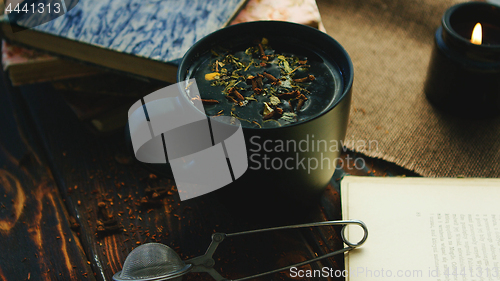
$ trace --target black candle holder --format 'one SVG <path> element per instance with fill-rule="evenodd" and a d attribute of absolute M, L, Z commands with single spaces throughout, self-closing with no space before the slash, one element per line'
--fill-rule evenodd
<path fill-rule="evenodd" d="M 500 115 L 500 7 L 492 4 L 480 2 L 468 2 L 453 6 L 444 13 L 442 20 L 442 24 L 435 33 L 435 42 L 428 70 L 424 91 L 429 101 L 438 108 L 446 112 L 465 118 L 482 118 Z M 482 45 L 474 44 L 470 40 L 475 23 L 481 23 L 483 40 Z"/>

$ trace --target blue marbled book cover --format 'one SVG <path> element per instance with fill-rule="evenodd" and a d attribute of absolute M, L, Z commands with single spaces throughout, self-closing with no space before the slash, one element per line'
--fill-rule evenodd
<path fill-rule="evenodd" d="M 164 62 L 171 62 L 181 58 L 188 49 L 197 41 L 206 35 L 227 25 L 230 20 L 246 1 L 244 0 L 54 0 L 28 1 L 28 10 L 32 2 L 45 8 L 43 13 L 36 13 L 17 20 L 17 24 L 64 38 L 120 52 Z M 55 10 L 57 3 L 64 4 L 65 13 L 61 12 L 61 16 L 54 17 Z M 48 11 L 46 5 L 52 1 L 52 15 Z M 33 9 L 39 9 L 36 5 Z M 45 17 L 53 17 L 49 20 Z M 41 24 L 36 22 L 46 22 Z"/>

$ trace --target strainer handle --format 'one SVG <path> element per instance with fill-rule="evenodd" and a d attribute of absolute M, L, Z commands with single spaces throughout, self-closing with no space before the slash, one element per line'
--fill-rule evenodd
<path fill-rule="evenodd" d="M 262 229 L 227 234 L 221 233 L 216 233 L 212 235 L 212 241 L 205 254 L 202 256 L 191 259 L 186 262 L 194 265 L 192 272 L 207 272 L 217 281 L 230 281 L 223 277 L 213 269 L 215 262 L 212 257 L 219 243 L 220 243 L 227 237 L 231 237 L 249 234 L 286 229 L 294 229 L 308 227 L 342 225 L 341 235 L 343 242 L 347 245 L 345 248 L 302 262 L 254 275 L 233 280 L 231 281 L 241 281 L 248 280 L 283 271 L 293 267 L 298 267 L 330 257 L 339 254 L 347 252 L 363 244 L 367 240 L 368 232 L 366 225 L 362 221 L 356 220 L 340 220 L 338 221 L 330 221 L 293 225 Z M 363 230 L 363 236 L 361 240 L 356 243 L 353 243 L 348 240 L 345 235 L 345 230 L 347 225 L 359 225 Z"/>
<path fill-rule="evenodd" d="M 347 252 L 355 248 L 356 247 L 349 247 L 349 246 L 339 250 L 335 251 L 315 258 L 298 263 L 287 266 L 273 270 L 257 274 L 250 276 L 232 280 L 226 280 L 229 281 L 241 281 L 248 280 L 261 277 L 267 275 L 277 273 L 283 271 L 284 271 L 293 267 L 298 267 L 314 262 L 333 256 L 339 254 Z"/>
<path fill-rule="evenodd" d="M 225 239 L 226 235 L 225 233 L 214 233 L 212 236 L 212 240 L 205 254 L 204 255 L 187 260 L 186 263 L 193 265 L 192 272 L 205 272 L 209 274 L 217 281 L 222 281 L 227 280 L 218 273 L 213 267 L 216 264 L 212 256 L 220 243 Z"/>
<path fill-rule="evenodd" d="M 366 226 L 362 221 L 358 220 L 340 220 L 338 221 L 329 221 L 286 226 L 262 229 L 258 230 L 247 231 L 229 234 L 226 234 L 226 237 L 230 237 L 235 236 L 256 233 L 276 230 L 287 229 L 294 229 L 299 228 L 320 226 L 333 225 L 343 225 L 341 232 L 341 236 L 343 241 L 347 246 L 344 248 L 327 254 L 298 263 L 287 266 L 273 270 L 261 273 L 254 275 L 233 280 L 231 281 L 241 281 L 248 280 L 260 277 L 267 275 L 277 273 L 289 269 L 293 267 L 298 267 L 314 262 L 339 254 L 347 252 L 357 247 L 362 245 L 366 240 L 368 236 L 368 230 Z M 357 243 L 353 243 L 348 240 L 345 235 L 345 230 L 348 225 L 356 225 L 360 226 L 363 230 L 363 237 Z"/>
<path fill-rule="evenodd" d="M 360 246 L 366 241 L 368 234 L 368 230 L 366 226 L 363 221 L 357 220 L 340 220 L 336 221 L 329 221 L 310 223 L 294 225 L 285 226 L 269 228 L 247 231 L 240 232 L 224 235 L 227 237 L 257 233 L 270 231 L 286 229 L 293 229 L 309 227 L 323 226 L 342 225 L 341 236 L 345 244 L 350 247 L 353 248 Z M 364 234 L 361 240 L 356 243 L 350 242 L 345 236 L 345 230 L 347 225 L 356 225 L 360 226 L 363 230 Z"/>

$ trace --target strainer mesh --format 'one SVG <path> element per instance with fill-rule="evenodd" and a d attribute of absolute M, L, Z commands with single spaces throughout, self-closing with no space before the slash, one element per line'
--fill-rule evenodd
<path fill-rule="evenodd" d="M 171 273 L 173 273 L 184 268 L 185 264 L 173 249 L 163 244 L 157 243 L 150 243 L 139 246 L 129 254 L 124 263 L 120 278 L 128 280 L 134 280 L 150 278 L 161 276 Z"/>

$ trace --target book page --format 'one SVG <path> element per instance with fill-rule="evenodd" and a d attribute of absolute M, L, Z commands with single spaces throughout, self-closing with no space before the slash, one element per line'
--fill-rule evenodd
<path fill-rule="evenodd" d="M 396 280 L 500 280 L 500 179 L 441 179 L 352 177 L 348 176 L 343 179 L 341 189 L 343 215 L 344 219 L 359 219 L 366 223 L 369 232 L 367 241 L 359 248 L 346 255 L 347 280 L 386 280 L 392 278 Z M 360 228 L 352 227 L 347 233 L 347 237 L 354 243 L 360 235 Z"/>

